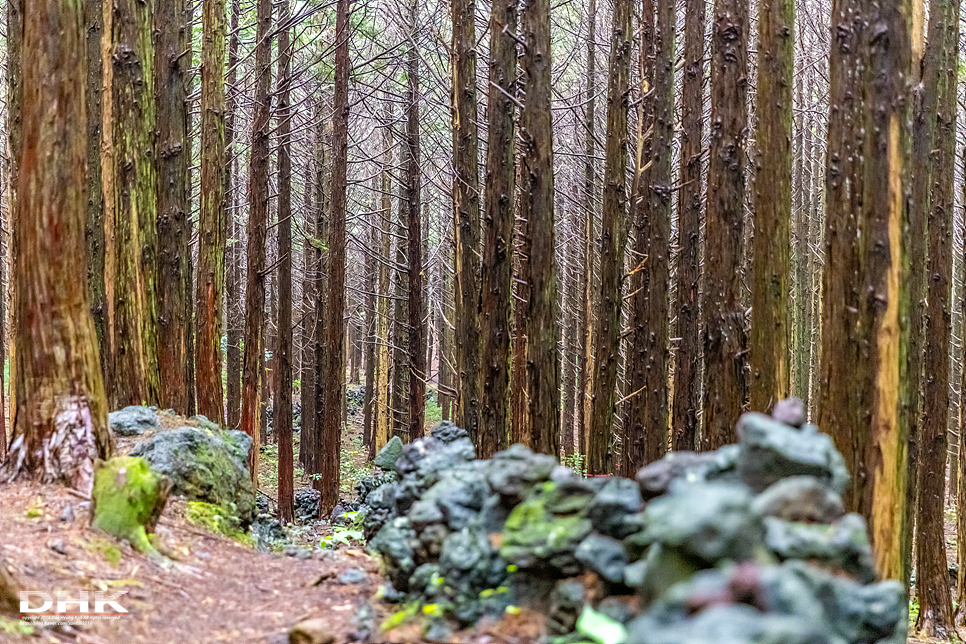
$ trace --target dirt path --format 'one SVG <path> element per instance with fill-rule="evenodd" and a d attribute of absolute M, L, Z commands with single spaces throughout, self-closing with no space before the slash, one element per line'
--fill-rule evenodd
<path fill-rule="evenodd" d="M 84 592 L 126 590 L 120 602 L 132 615 L 113 621 L 96 622 L 90 626 L 44 629 L 32 636 L 3 632 L 17 625 L 13 622 L 0 622 L 0 642 L 39 642 L 188 644 L 221 642 L 281 644 L 288 641 L 287 634 L 293 624 L 310 617 L 325 617 L 336 642 L 355 642 L 355 615 L 358 607 L 376 591 L 378 579 L 376 564 L 361 551 L 345 549 L 333 552 L 316 552 L 309 560 L 258 551 L 193 526 L 184 519 L 184 505 L 176 500 L 169 505 L 157 531 L 165 550 L 176 559 L 175 565 L 161 565 L 90 529 L 85 504 L 62 488 L 22 483 L 0 484 L 0 561 L 20 582 L 21 590 L 67 591 L 69 598 Z M 351 569 L 362 572 L 360 583 L 340 583 L 339 576 Z M 60 520 L 68 505 L 74 513 L 74 521 Z"/>

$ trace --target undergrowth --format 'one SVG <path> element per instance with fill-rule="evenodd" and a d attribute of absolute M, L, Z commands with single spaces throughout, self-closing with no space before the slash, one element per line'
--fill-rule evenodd
<path fill-rule="evenodd" d="M 234 513 L 234 507 L 226 508 L 208 503 L 191 501 L 188 505 L 186 517 L 189 522 L 195 525 L 223 535 L 249 547 L 255 547 L 255 542 L 251 535 L 241 529 L 240 521 Z"/>

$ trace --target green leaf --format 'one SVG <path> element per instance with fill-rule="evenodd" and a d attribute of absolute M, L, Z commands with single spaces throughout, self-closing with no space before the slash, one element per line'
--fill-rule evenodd
<path fill-rule="evenodd" d="M 589 637 L 599 644 L 627 644 L 627 632 L 622 624 L 585 605 L 577 621 L 577 631 Z"/>

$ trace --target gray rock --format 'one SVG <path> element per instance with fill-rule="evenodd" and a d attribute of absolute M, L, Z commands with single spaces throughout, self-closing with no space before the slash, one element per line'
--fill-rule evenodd
<path fill-rule="evenodd" d="M 528 447 L 517 444 L 494 456 L 489 474 L 489 482 L 492 488 L 511 503 L 519 502 L 538 484 L 549 480 L 557 465 L 556 460 L 551 456 L 533 453 Z"/>
<path fill-rule="evenodd" d="M 577 547 L 590 534 L 592 527 L 584 512 L 565 515 L 556 515 L 548 509 L 558 503 L 557 483 L 547 483 L 512 511 L 504 527 L 504 536 L 500 551 L 505 560 L 519 568 L 542 574 L 548 578 L 573 576 L 580 573 L 583 567 L 575 555 Z"/>
<path fill-rule="evenodd" d="M 394 465 L 400 481 L 395 486 L 395 501 L 397 513 L 402 514 L 408 512 L 414 502 L 420 498 L 422 494 L 438 482 L 445 472 L 457 466 L 475 460 L 475 449 L 467 433 L 451 423 L 442 423 L 432 430 L 431 436 L 418 439 L 404 446 L 402 453 Z"/>
<path fill-rule="evenodd" d="M 676 483 L 691 484 L 702 482 L 737 480 L 736 470 L 739 452 L 738 447 L 731 445 L 712 452 L 698 453 L 684 451 L 668 453 L 665 457 L 646 466 L 638 471 L 636 478 L 642 498 L 646 501 L 667 493 Z"/>
<path fill-rule="evenodd" d="M 116 436 L 124 437 L 137 436 L 142 434 L 146 431 L 159 429 L 159 419 L 156 409 L 142 406 L 129 406 L 109 414 L 109 422 L 111 429 Z"/>
<path fill-rule="evenodd" d="M 64 507 L 61 513 L 60 518 L 62 522 L 72 523 L 75 519 L 75 515 L 72 504 L 68 502 Z"/>
<path fill-rule="evenodd" d="M 771 570 L 770 574 L 795 578 L 799 584 L 785 586 L 793 591 L 780 600 L 788 610 L 798 611 L 802 605 L 803 592 L 821 604 L 828 629 L 838 637 L 838 641 L 859 644 L 873 644 L 883 642 L 904 642 L 906 633 L 907 601 L 902 583 L 892 581 L 863 585 L 800 561 L 790 561 Z M 776 582 L 769 581 L 769 593 L 774 596 L 782 589 Z M 772 601 L 779 602 L 777 597 Z"/>
<path fill-rule="evenodd" d="M 871 545 L 868 540 L 865 521 L 859 514 L 848 514 L 832 525 L 794 523 L 771 517 L 765 517 L 765 543 L 780 560 L 798 559 L 818 563 L 826 567 L 840 571 L 865 584 L 875 581 L 876 577 Z"/>
<path fill-rule="evenodd" d="M 740 443 L 739 471 L 743 482 L 757 492 L 761 492 L 781 479 L 799 475 L 809 475 L 841 494 L 848 482 L 849 476 L 842 457 L 836 450 L 830 437 L 820 433 L 795 429 L 762 414 L 746 413 L 740 419 L 737 427 Z"/>
<path fill-rule="evenodd" d="M 393 470 L 398 459 L 402 454 L 403 448 L 403 444 L 401 440 L 398 436 L 393 436 L 379 452 L 373 461 L 376 466 L 386 470 Z"/>
<path fill-rule="evenodd" d="M 420 503 L 431 503 L 437 506 L 447 527 L 452 530 L 459 530 L 467 526 L 478 516 L 491 492 L 487 479 L 487 470 L 485 462 L 477 461 L 457 466 L 443 473 L 434 485 L 422 495 L 422 500 L 413 505 L 413 510 Z"/>
<path fill-rule="evenodd" d="M 345 585 L 351 585 L 363 583 L 367 578 L 366 573 L 356 568 L 349 568 L 341 573 L 338 577 L 339 583 Z"/>
<path fill-rule="evenodd" d="M 805 523 L 830 523 L 842 517 L 845 513 L 844 503 L 840 495 L 821 483 L 817 478 L 809 476 L 795 476 L 778 481 L 764 491 L 754 500 L 753 508 L 762 515 L 774 517 L 785 521 Z"/>
<path fill-rule="evenodd" d="M 548 626 L 551 631 L 559 635 L 568 633 L 575 630 L 577 619 L 583 608 L 585 601 L 585 589 L 583 584 L 576 580 L 560 580 L 554 587 L 550 599 L 550 609 L 548 613 Z"/>
<path fill-rule="evenodd" d="M 616 539 L 596 533 L 592 533 L 580 543 L 575 553 L 576 558 L 589 570 L 597 573 L 600 577 L 609 582 L 619 584 L 624 582 L 624 570 L 628 563 L 628 556 L 622 543 Z"/>
<path fill-rule="evenodd" d="M 457 595 L 476 597 L 482 591 L 500 586 L 506 581 L 506 561 L 501 557 L 499 552 L 489 540 L 487 535 L 477 528 L 465 528 L 447 537 L 439 557 L 440 572 L 445 577 L 447 586 L 453 589 Z"/>
<path fill-rule="evenodd" d="M 319 519 L 320 501 L 320 492 L 312 488 L 304 488 L 296 492 L 294 499 L 294 513 L 296 518 L 302 522 L 310 522 Z"/>
<path fill-rule="evenodd" d="M 596 494 L 588 509 L 588 515 L 594 527 L 598 532 L 617 539 L 621 539 L 641 530 L 641 521 L 637 515 L 643 507 L 643 503 L 638 485 L 628 479 L 614 478 L 607 482 L 601 491 Z"/>
<path fill-rule="evenodd" d="M 233 505 L 235 513 L 245 527 L 254 520 L 256 513 L 255 497 L 248 466 L 248 455 L 252 439 L 242 431 L 211 431 L 203 428 L 183 427 L 156 434 L 147 442 L 137 446 L 130 454 L 145 458 L 153 470 L 170 478 L 173 484 L 172 492 L 192 500 L 201 501 L 229 508 Z"/>
<path fill-rule="evenodd" d="M 198 414 L 191 417 L 189 420 L 196 422 L 202 427 L 211 431 L 222 431 L 224 428 L 215 423 L 202 414 Z"/>
<path fill-rule="evenodd" d="M 795 398 L 789 398 L 780 401 L 776 404 L 772 413 L 772 417 L 777 421 L 795 428 L 801 428 L 807 421 L 807 414 L 805 404 L 801 399 Z"/>
<path fill-rule="evenodd" d="M 418 545 L 416 534 L 406 517 L 397 517 L 385 524 L 372 539 L 368 545 L 369 549 L 382 555 L 390 578 L 395 588 L 407 593 L 409 589 L 409 577 L 416 568 L 415 555 L 415 550 Z"/>
<path fill-rule="evenodd" d="M 743 487 L 721 483 L 678 486 L 673 492 L 650 502 L 644 512 L 645 529 L 643 539 L 650 543 L 660 543 L 711 565 L 727 560 L 740 561 L 750 559 L 761 546 L 763 537 L 762 518 L 751 509 L 752 497 Z"/>
<path fill-rule="evenodd" d="M 368 540 L 372 539 L 380 530 L 383 526 L 397 516 L 395 502 L 396 484 L 379 486 L 367 495 L 365 499 L 366 512 L 363 523 L 363 529 L 364 537 Z"/>
<path fill-rule="evenodd" d="M 661 624 L 647 614 L 632 621 L 628 629 L 628 642 L 635 644 L 833 644 L 819 624 L 811 624 L 798 617 L 763 613 L 747 605 L 733 604 L 712 607 L 692 617 L 668 624 Z"/>

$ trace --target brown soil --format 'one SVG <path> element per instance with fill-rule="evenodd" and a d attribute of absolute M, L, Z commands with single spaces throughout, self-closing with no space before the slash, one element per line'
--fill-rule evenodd
<path fill-rule="evenodd" d="M 225 642 L 283 644 L 292 625 L 311 616 L 325 618 L 337 643 L 354 641 L 356 610 L 377 590 L 378 565 L 360 550 L 348 549 L 322 553 L 308 560 L 260 552 L 189 524 L 184 518 L 184 504 L 177 499 L 169 503 L 157 531 L 165 551 L 174 562 L 164 566 L 89 528 L 86 503 L 61 487 L 22 483 L 0 484 L 0 563 L 16 576 L 22 590 L 67 591 L 71 598 L 82 592 L 128 590 L 120 602 L 132 615 L 77 628 L 61 627 L 43 629 L 32 637 L 5 634 L 0 627 L 0 642 L 75 642 L 79 644 L 183 644 Z M 367 573 L 363 584 L 340 585 L 338 575 L 352 567 Z M 65 506 L 71 505 L 76 517 L 72 523 L 59 520 Z M 120 560 L 110 561 L 119 550 Z"/>

